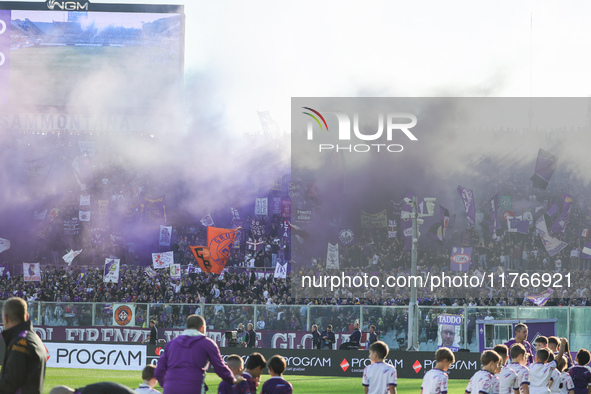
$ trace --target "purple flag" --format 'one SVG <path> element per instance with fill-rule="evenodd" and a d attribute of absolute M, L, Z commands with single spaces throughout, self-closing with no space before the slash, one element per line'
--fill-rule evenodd
<path fill-rule="evenodd" d="M 85 275 L 86 277 L 86 271 L 85 267 L 82 267 L 81 272 L 78 276 L 78 278 L 76 283 L 78 286 L 80 282 Z"/>
<path fill-rule="evenodd" d="M 412 214 L 412 204 L 407 203 L 403 202 L 401 213 L 401 226 L 403 235 L 405 240 L 404 251 L 410 251 L 412 248 L 412 220 L 404 220 L 402 216 L 406 213 Z M 412 200 L 413 196 L 411 193 L 407 192 L 405 197 Z"/>
<path fill-rule="evenodd" d="M 554 172 L 556 168 L 557 162 L 557 157 L 550 153 L 542 149 L 539 149 L 534 175 L 530 178 L 533 182 L 533 187 L 545 190 L 548 184 L 550 179 Z"/>
<path fill-rule="evenodd" d="M 151 266 L 147 266 L 149 267 L 146 267 L 145 272 L 150 278 L 154 278 L 158 276 L 158 274 Z"/>
<path fill-rule="evenodd" d="M 282 206 L 281 197 L 279 196 L 274 196 L 273 198 L 272 196 L 271 207 L 271 213 L 274 214 L 280 214 L 282 211 Z"/>
<path fill-rule="evenodd" d="M 457 247 L 452 248 L 452 253 L 450 259 L 450 269 L 453 271 L 467 272 L 470 268 L 472 249 L 472 247 L 463 248 Z"/>
<path fill-rule="evenodd" d="M 563 202 L 562 205 L 562 209 L 560 214 L 550 229 L 554 234 L 560 233 L 564 233 L 569 219 L 571 206 L 573 201 L 572 197 L 568 193 L 563 193 L 562 198 Z"/>
<path fill-rule="evenodd" d="M 585 245 L 583 249 L 582 248 L 582 253 L 581 257 L 585 259 L 591 259 L 591 243 L 589 242 L 585 242 Z"/>
<path fill-rule="evenodd" d="M 555 203 L 553 205 L 546 213 L 551 217 L 558 213 L 558 205 L 559 204 Z"/>
<path fill-rule="evenodd" d="M 542 306 L 545 305 L 550 298 L 554 292 L 554 290 L 550 288 L 546 290 L 546 291 L 542 293 L 524 297 L 538 306 Z"/>
<path fill-rule="evenodd" d="M 442 226 L 441 224 L 436 222 L 431 225 L 429 229 L 427 234 L 428 238 L 434 241 L 441 243 L 443 242 L 443 237 Z"/>
<path fill-rule="evenodd" d="M 551 257 L 557 254 L 568 245 L 567 243 L 559 240 L 559 239 L 551 237 L 548 233 L 547 226 L 545 221 L 545 217 L 542 215 L 536 222 L 535 227 L 546 250 Z"/>
<path fill-rule="evenodd" d="M 465 208 L 468 218 L 469 224 L 473 227 L 475 224 L 475 206 L 474 202 L 473 191 L 469 189 L 465 188 L 461 186 L 458 186 L 457 190 L 461 198 Z"/>
<path fill-rule="evenodd" d="M 520 220 L 517 224 L 517 232 L 524 234 L 528 234 L 529 230 L 529 221 L 525 220 Z"/>

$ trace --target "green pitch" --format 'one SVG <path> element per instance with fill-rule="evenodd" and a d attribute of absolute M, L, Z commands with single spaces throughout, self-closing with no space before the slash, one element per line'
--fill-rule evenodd
<path fill-rule="evenodd" d="M 44 393 L 48 393 L 54 386 L 65 385 L 75 388 L 102 381 L 114 381 L 135 389 L 141 381 L 141 372 L 127 371 L 83 369 L 48 368 L 45 381 Z M 303 394 L 358 393 L 364 393 L 360 378 L 323 377 L 303 376 L 292 376 L 286 375 L 285 378 L 292 383 L 295 393 Z M 420 393 L 421 379 L 398 379 L 398 393 Z M 448 394 L 463 394 L 467 384 L 467 380 L 450 380 Z M 217 386 L 221 380 L 214 373 L 208 373 L 206 382 L 210 388 L 208 392 L 213 394 L 217 393 Z M 263 375 L 261 384 L 268 379 L 270 375 Z M 158 384 L 155 389 L 162 391 Z"/>
<path fill-rule="evenodd" d="M 119 97 L 128 106 L 136 103 L 128 100 L 142 100 L 144 95 L 149 92 L 156 94 L 163 86 L 169 86 L 179 80 L 180 67 L 177 53 L 175 58 L 167 47 L 119 47 L 47 46 L 23 48 L 10 51 L 11 105 L 90 105 L 96 101 L 104 101 L 106 97 L 110 97 L 110 104 L 114 106 L 113 100 Z M 79 102 L 80 97 L 84 97 L 90 102 Z"/>

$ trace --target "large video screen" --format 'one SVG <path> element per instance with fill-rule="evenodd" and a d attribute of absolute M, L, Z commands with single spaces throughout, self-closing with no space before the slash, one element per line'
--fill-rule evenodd
<path fill-rule="evenodd" d="M 158 106 L 163 100 L 179 96 L 182 85 L 184 42 L 184 18 L 182 6 L 133 5 L 113 5 L 51 0 L 44 3 L 0 2 L 0 105 L 21 106 L 48 106 L 119 108 L 142 108 Z"/>

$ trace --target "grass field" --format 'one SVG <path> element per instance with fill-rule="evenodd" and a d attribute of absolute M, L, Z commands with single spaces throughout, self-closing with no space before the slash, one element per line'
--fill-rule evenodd
<path fill-rule="evenodd" d="M 48 368 L 45 381 L 44 393 L 48 393 L 56 385 L 66 385 L 76 389 L 95 382 L 106 381 L 114 381 L 135 389 L 141 381 L 141 372 L 109 370 L 75 369 L 56 368 Z M 292 376 L 286 375 L 285 378 L 292 383 L 295 393 L 303 394 L 364 393 L 361 383 L 361 378 L 322 377 L 304 376 Z M 398 393 L 420 393 L 421 379 L 398 379 Z M 448 394 L 463 394 L 467 384 L 467 380 L 450 380 Z M 209 393 L 215 394 L 220 380 L 214 373 L 207 374 L 206 382 L 209 387 Z M 261 385 L 269 376 L 263 375 Z M 162 391 L 158 384 L 155 389 Z"/>
<path fill-rule="evenodd" d="M 127 107 L 143 103 L 147 94 L 151 94 L 182 80 L 178 58 L 166 53 L 174 48 L 158 47 L 95 47 L 73 46 L 37 46 L 10 51 L 11 105 L 72 105 L 72 95 L 78 99 L 81 94 L 90 101 L 101 101 L 108 97 L 111 105 L 121 104 Z M 167 62 L 152 59 L 166 58 Z M 75 105 L 89 104 L 76 102 Z"/>

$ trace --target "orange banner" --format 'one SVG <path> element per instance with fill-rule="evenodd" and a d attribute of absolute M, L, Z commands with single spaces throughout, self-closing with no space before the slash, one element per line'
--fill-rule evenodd
<path fill-rule="evenodd" d="M 210 273 L 212 272 L 211 257 L 209 248 L 202 246 L 189 246 L 199 266 L 203 272 Z M 221 273 L 221 268 L 220 271 Z"/>
<path fill-rule="evenodd" d="M 209 248 L 211 259 L 211 272 L 219 274 L 224 268 L 228 258 L 230 257 L 231 252 L 237 233 L 237 229 L 228 229 L 212 227 L 207 227 L 207 245 Z"/>

